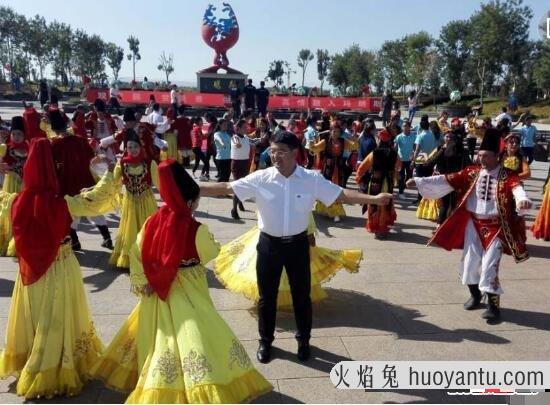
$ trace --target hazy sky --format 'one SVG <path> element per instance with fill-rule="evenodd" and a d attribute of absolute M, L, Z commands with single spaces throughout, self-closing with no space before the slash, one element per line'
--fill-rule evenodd
<path fill-rule="evenodd" d="M 330 53 L 338 52 L 355 42 L 365 49 L 377 49 L 386 40 L 396 39 L 410 33 L 424 30 L 437 37 L 441 27 L 451 20 L 468 18 L 480 5 L 480 0 L 395 0 L 391 1 L 369 0 L 310 1 L 300 0 L 232 0 L 231 4 L 236 14 L 240 27 L 240 40 L 228 53 L 231 66 L 248 74 L 256 82 L 264 78 L 270 61 L 280 59 L 289 61 L 298 72 L 292 78 L 292 82 L 301 83 L 301 73 L 295 61 L 300 49 L 307 48 L 314 52 L 319 48 L 328 49 Z M 174 55 L 175 71 L 171 77 L 172 81 L 196 82 L 195 72 L 212 65 L 213 51 L 201 40 L 200 31 L 204 12 L 208 4 L 221 5 L 221 1 L 185 0 L 181 1 L 109 0 L 96 0 L 89 2 L 52 0 L 1 0 L 0 4 L 10 6 L 16 11 L 29 17 L 38 14 L 44 16 L 48 22 L 55 19 L 90 33 L 99 34 L 104 40 L 118 44 L 128 52 L 127 36 L 132 35 L 139 37 L 141 58 L 136 67 L 136 76 L 141 79 L 145 75 L 151 80 L 161 80 L 164 76 L 157 68 L 159 56 L 163 50 Z M 534 11 L 529 37 L 538 38 L 537 26 L 544 14 L 550 10 L 550 3 L 546 0 L 524 0 Z M 317 85 L 315 59 L 307 69 L 306 84 Z M 132 76 L 131 63 L 125 59 L 119 76 L 127 78 Z"/>

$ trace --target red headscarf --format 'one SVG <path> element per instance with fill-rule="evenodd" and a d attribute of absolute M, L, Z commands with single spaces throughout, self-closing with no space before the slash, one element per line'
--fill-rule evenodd
<path fill-rule="evenodd" d="M 144 272 L 148 282 L 161 299 L 165 300 L 168 295 L 171 285 L 177 274 L 177 270 L 182 261 L 194 261 L 198 264 L 200 260 L 195 243 L 196 232 L 200 224 L 194 220 L 190 211 L 177 183 L 171 165 L 179 164 L 170 158 L 159 165 L 160 195 L 166 204 L 150 217 L 145 226 L 141 252 Z"/>
<path fill-rule="evenodd" d="M 33 107 L 26 107 L 23 113 L 23 117 L 25 126 L 25 131 L 26 139 L 30 142 L 34 138 L 46 138 L 47 134 L 40 128 L 41 116 Z"/>
<path fill-rule="evenodd" d="M 29 285 L 35 282 L 43 276 L 55 259 L 62 240 L 69 232 L 72 220 L 66 202 L 63 197 L 59 196 L 59 187 L 54 166 L 50 142 L 46 139 L 38 139 L 32 140 L 29 154 L 23 170 L 24 184 L 22 191 L 16 198 L 12 207 L 12 224 L 15 246 L 19 256 L 20 271 L 23 284 Z"/>

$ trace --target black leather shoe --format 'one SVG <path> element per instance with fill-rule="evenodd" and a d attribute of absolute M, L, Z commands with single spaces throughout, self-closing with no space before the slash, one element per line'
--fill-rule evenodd
<path fill-rule="evenodd" d="M 298 347 L 297 356 L 300 361 L 306 361 L 309 359 L 310 355 L 310 347 L 309 343 L 300 343 Z"/>
<path fill-rule="evenodd" d="M 240 220 L 240 217 L 237 211 L 238 210 L 232 209 L 231 212 L 231 217 L 236 220 Z"/>
<path fill-rule="evenodd" d="M 114 247 L 111 239 L 105 239 L 101 245 L 103 247 L 112 250 L 114 249 Z"/>
<path fill-rule="evenodd" d="M 241 211 L 245 211 L 245 210 L 244 206 L 242 202 L 239 202 L 238 205 L 239 210 Z"/>
<path fill-rule="evenodd" d="M 264 363 L 264 364 L 269 362 L 271 358 L 271 345 L 264 342 L 260 342 L 257 352 L 257 358 L 260 363 Z"/>

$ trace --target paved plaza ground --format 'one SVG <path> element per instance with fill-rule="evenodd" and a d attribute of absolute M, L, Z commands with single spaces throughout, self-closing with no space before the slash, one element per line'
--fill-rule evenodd
<path fill-rule="evenodd" d="M 363 248 L 364 257 L 358 274 L 338 273 L 325 287 L 329 298 L 313 307 L 312 359 L 304 363 L 298 362 L 295 355 L 296 342 L 293 336 L 294 320 L 292 313 L 279 312 L 272 362 L 264 366 L 255 360 L 257 344 L 257 315 L 253 304 L 241 296 L 227 291 L 209 271 L 210 293 L 216 307 L 243 343 L 255 365 L 274 385 L 275 391 L 255 401 L 259 403 L 295 403 L 299 402 L 332 403 L 408 402 L 431 403 L 469 401 L 481 403 L 506 403 L 505 398 L 452 397 L 441 391 L 385 391 L 335 390 L 328 376 L 333 365 L 342 360 L 549 360 L 550 349 L 550 242 L 538 241 L 528 234 L 529 261 L 516 265 L 508 255 L 503 259 L 500 274 L 505 293 L 502 299 L 503 323 L 491 326 L 480 318 L 481 311 L 464 312 L 462 305 L 468 297 L 467 289 L 460 284 L 457 274 L 461 251 L 448 252 L 436 247 L 425 247 L 434 225 L 431 221 L 417 220 L 412 202 L 416 193 L 407 191 L 408 201 L 396 201 L 398 221 L 387 240 L 375 240 L 364 228 L 365 221 L 358 206 L 345 206 L 348 216 L 338 225 L 317 216 L 317 245 L 334 249 Z M 107 268 L 109 251 L 100 247 L 100 235 L 93 225 L 82 223 L 79 230 L 84 252 L 77 254 L 82 267 L 84 282 L 97 330 L 107 345 L 136 303 L 138 298 L 130 293 L 129 275 Z M 240 222 L 230 219 L 231 199 L 202 198 L 197 218 L 207 224 L 219 242 L 225 243 L 242 234 L 256 224 L 255 205 L 249 202 Z M 4 341 L 10 299 L 18 267 L 11 258 L 0 258 L 0 342 Z M 44 402 L 121 403 L 126 396 L 106 389 L 99 381 L 87 386 L 80 396 L 68 399 L 60 398 Z M 542 196 L 542 186 L 548 170 L 548 162 L 532 164 L 532 178 L 526 182 L 526 188 L 538 211 Z M 14 378 L 0 381 L 0 403 L 19 403 L 23 400 L 15 395 Z M 112 233 L 116 236 L 119 216 L 113 214 L 106 216 Z M 536 210 L 530 210 L 527 225 L 532 223 Z"/>

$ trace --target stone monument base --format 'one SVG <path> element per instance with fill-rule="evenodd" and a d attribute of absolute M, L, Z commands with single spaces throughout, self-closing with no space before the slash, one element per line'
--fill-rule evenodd
<path fill-rule="evenodd" d="M 247 74 L 239 73 L 219 73 L 207 72 L 201 71 L 203 72 L 197 72 L 197 87 L 201 93 L 223 93 L 227 94 L 229 91 L 231 82 L 235 81 L 239 89 L 243 89 L 246 83 L 248 76 Z"/>

